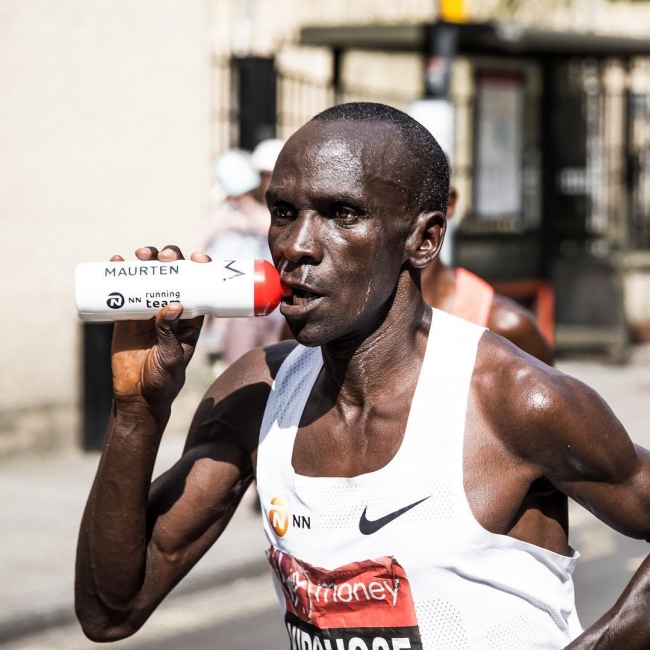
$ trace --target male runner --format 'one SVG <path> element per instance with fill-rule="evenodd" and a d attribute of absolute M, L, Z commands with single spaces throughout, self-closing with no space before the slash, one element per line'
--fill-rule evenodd
<path fill-rule="evenodd" d="M 77 559 L 76 610 L 87 636 L 102 642 L 131 636 L 221 534 L 254 476 L 258 479 L 272 566 L 282 590 L 292 649 L 355 650 L 533 648 L 646 648 L 650 643 L 650 618 L 647 614 L 650 563 L 645 560 L 616 606 L 583 635 L 575 614 L 571 573 L 577 557 L 567 544 L 567 494 L 615 528 L 639 539 L 650 536 L 650 455 L 634 445 L 605 403 L 588 387 L 529 356 L 498 335 L 425 305 L 420 290 L 420 271 L 436 258 L 444 233 L 449 174 L 443 153 L 431 135 L 404 113 L 382 105 L 361 103 L 337 106 L 315 117 L 290 139 L 279 158 L 267 199 L 273 217 L 268 239 L 274 260 L 291 292 L 280 307 L 297 339 L 249 352 L 217 379 L 197 410 L 181 460 L 150 486 L 157 448 L 200 332 L 200 319 L 180 321 L 181 304 L 165 306 L 153 321 L 117 323 L 113 349 L 114 407 L 108 437 L 81 526 Z M 139 248 L 137 258 L 167 263 L 181 257 L 177 248 Z"/>
<path fill-rule="evenodd" d="M 551 347 L 536 325 L 532 315 L 515 301 L 495 293 L 490 285 L 474 274 L 462 268 L 453 268 L 443 263 L 439 256 L 431 264 L 422 271 L 422 291 L 425 301 L 432 306 L 485 327 L 511 341 L 521 349 L 550 365 L 554 362 Z M 447 221 L 453 218 L 458 197 L 456 187 L 450 186 L 448 205 L 446 215 Z"/>

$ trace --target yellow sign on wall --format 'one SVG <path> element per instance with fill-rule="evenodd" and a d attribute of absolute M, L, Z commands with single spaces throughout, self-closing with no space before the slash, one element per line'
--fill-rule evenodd
<path fill-rule="evenodd" d="M 443 20 L 451 22 L 464 22 L 467 20 L 469 12 L 469 7 L 468 7 L 470 0 L 440 0 L 440 15 Z"/>

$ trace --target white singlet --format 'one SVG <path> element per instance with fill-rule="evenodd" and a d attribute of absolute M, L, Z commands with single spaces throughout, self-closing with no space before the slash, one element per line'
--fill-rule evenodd
<path fill-rule="evenodd" d="M 294 442 L 303 411 L 323 364 L 320 348 L 297 347 L 283 363 L 274 382 L 262 424 L 257 464 L 257 480 L 270 547 L 268 554 L 286 612 L 285 619 L 293 650 L 397 650 L 412 648 L 427 650 L 554 650 L 563 648 L 582 631 L 575 611 L 572 573 L 579 554 L 567 557 L 519 540 L 486 531 L 473 517 L 463 486 L 463 443 L 467 402 L 478 342 L 485 329 L 434 309 L 428 343 L 401 446 L 393 459 L 381 469 L 351 478 L 302 476 L 291 467 Z"/>

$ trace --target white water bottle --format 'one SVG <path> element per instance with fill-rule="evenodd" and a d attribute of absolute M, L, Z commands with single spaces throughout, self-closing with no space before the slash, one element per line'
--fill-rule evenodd
<path fill-rule="evenodd" d="M 208 314 L 218 317 L 244 317 L 269 315 L 282 299 L 282 287 L 278 271 L 268 262 L 263 260 L 241 259 L 237 260 L 220 260 L 204 263 L 182 260 L 168 262 L 150 261 L 82 263 L 77 266 L 75 281 L 76 305 L 79 317 L 85 321 L 143 320 L 153 318 L 160 309 L 171 302 L 180 302 L 184 308 L 182 319 Z"/>

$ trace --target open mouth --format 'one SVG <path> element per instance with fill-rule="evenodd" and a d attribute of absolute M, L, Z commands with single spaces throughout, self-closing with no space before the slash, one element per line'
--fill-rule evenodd
<path fill-rule="evenodd" d="M 288 316 L 296 316 L 304 314 L 310 311 L 314 308 L 323 296 L 314 292 L 304 289 L 296 287 L 291 287 L 291 291 L 283 296 L 282 302 L 280 310 L 283 315 Z"/>
<path fill-rule="evenodd" d="M 302 289 L 296 288 L 292 288 L 291 292 L 288 297 L 283 300 L 290 304 L 299 306 L 303 307 L 307 305 L 312 301 L 320 297 L 320 295 L 313 292 Z"/>

